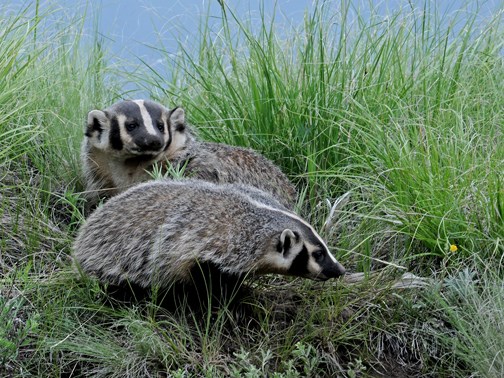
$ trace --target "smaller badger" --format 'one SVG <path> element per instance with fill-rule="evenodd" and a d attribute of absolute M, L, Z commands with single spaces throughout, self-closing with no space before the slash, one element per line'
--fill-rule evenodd
<path fill-rule="evenodd" d="M 152 170 L 154 164 L 158 162 L 166 169 L 169 165 L 185 167 L 184 176 L 219 183 L 239 183 L 253 186 L 271 194 L 290 210 L 294 207 L 296 199 L 296 190 L 284 173 L 268 159 L 252 150 L 223 144 L 200 141 L 196 139 L 192 130 L 185 122 L 185 111 L 178 107 L 171 111 L 159 104 L 148 100 L 120 101 L 105 110 L 94 110 L 89 112 L 86 130 L 81 152 L 81 158 L 86 186 L 85 195 L 88 208 L 94 208 L 101 199 L 111 197 L 138 183 L 148 181 L 152 177 L 147 173 Z"/>
<path fill-rule="evenodd" d="M 273 273 L 303 277 L 321 281 L 341 276 L 346 272 L 343 266 L 332 256 L 323 240 L 308 223 L 259 190 L 241 185 L 218 185 L 198 180 L 159 180 L 140 184 L 111 199 L 95 211 L 82 226 L 73 245 L 73 259 L 83 272 L 96 277 L 103 283 L 116 286 L 133 285 L 147 289 L 151 287 L 168 288 L 174 283 L 190 281 L 193 272 L 201 266 L 208 266 L 224 276 L 235 277 Z"/>

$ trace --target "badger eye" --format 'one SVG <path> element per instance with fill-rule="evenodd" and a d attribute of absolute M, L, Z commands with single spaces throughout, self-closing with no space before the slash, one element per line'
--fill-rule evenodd
<path fill-rule="evenodd" d="M 319 261 L 323 260 L 324 256 L 323 252 L 321 250 L 317 250 L 312 253 L 313 258 L 317 261 Z"/>
<path fill-rule="evenodd" d="M 130 122 L 130 123 L 125 124 L 125 126 L 127 130 L 128 131 L 132 131 L 138 127 L 138 123 L 134 122 Z"/>
<path fill-rule="evenodd" d="M 164 132 L 164 123 L 162 121 L 158 121 L 156 125 L 158 129 L 160 132 Z"/>

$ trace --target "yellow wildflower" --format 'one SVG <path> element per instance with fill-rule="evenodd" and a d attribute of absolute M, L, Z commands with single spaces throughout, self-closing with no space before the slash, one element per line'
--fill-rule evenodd
<path fill-rule="evenodd" d="M 451 244 L 450 247 L 450 252 L 456 252 L 458 249 L 457 245 L 453 244 Z"/>

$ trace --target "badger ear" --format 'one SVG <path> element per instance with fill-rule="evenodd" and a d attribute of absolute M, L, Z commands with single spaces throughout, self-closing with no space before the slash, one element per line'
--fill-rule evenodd
<path fill-rule="evenodd" d="M 171 129 L 173 130 L 180 131 L 184 129 L 185 127 L 185 112 L 182 108 L 178 107 L 172 109 L 169 114 L 169 124 Z"/>
<path fill-rule="evenodd" d="M 289 229 L 284 229 L 280 236 L 279 242 L 277 246 L 277 250 L 285 255 L 288 255 L 290 250 L 295 243 L 297 242 L 298 238 L 298 237 L 295 232 Z"/>
<path fill-rule="evenodd" d="M 109 124 L 107 115 L 104 111 L 98 110 L 93 110 L 88 113 L 87 125 L 85 135 L 91 137 L 93 133 L 97 131 L 100 132 L 107 128 Z"/>

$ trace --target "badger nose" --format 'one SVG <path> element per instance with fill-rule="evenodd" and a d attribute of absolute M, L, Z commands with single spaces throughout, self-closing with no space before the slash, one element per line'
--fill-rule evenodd
<path fill-rule="evenodd" d="M 155 151 L 161 149 L 162 145 L 161 141 L 159 139 L 153 138 L 145 138 L 140 141 L 137 144 L 138 147 L 145 151 Z"/>
<path fill-rule="evenodd" d="M 336 265 L 337 274 L 336 277 L 345 275 L 346 273 L 346 269 L 338 262 Z"/>
<path fill-rule="evenodd" d="M 339 262 L 338 264 L 341 274 L 342 275 L 346 274 L 346 270 Z"/>
<path fill-rule="evenodd" d="M 322 272 L 327 278 L 336 278 L 345 275 L 346 271 L 346 269 L 338 262 L 333 263 L 330 267 L 326 267 Z"/>

